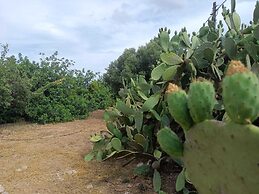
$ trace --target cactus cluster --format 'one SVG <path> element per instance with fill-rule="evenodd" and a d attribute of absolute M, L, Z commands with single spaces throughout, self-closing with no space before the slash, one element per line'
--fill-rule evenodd
<path fill-rule="evenodd" d="M 226 25 L 221 21 L 217 24 L 215 19 L 209 19 L 199 30 L 191 35 L 187 32 L 186 28 L 182 28 L 179 32 L 171 33 L 168 28 L 161 28 L 157 38 L 162 51 L 160 59 L 151 73 L 149 82 L 141 76 L 124 83 L 115 107 L 106 111 L 105 118 L 110 136 L 94 137 L 94 147 L 93 152 L 97 159 L 105 160 L 109 158 L 124 155 L 124 157 L 139 156 L 149 157 L 151 161 L 149 169 L 154 169 L 153 184 L 156 192 L 161 193 L 161 181 L 159 173 L 159 166 L 167 160 L 167 154 L 178 164 L 184 166 L 176 181 L 176 192 L 189 193 L 189 188 L 185 188 L 185 180 L 192 182 L 200 194 L 258 194 L 259 188 L 259 156 L 257 152 L 259 145 L 258 123 L 259 97 L 258 79 L 259 75 L 259 19 L 259 2 L 256 3 L 252 22 L 247 26 L 242 24 L 239 16 L 235 10 L 235 0 L 231 0 L 231 11 L 222 5 L 223 10 L 222 14 Z M 214 4 L 214 17 L 219 8 Z M 237 61 L 232 60 L 239 60 L 246 63 L 246 67 Z M 194 193 L 192 188 L 190 193 Z M 88 158 L 92 158 L 93 154 Z"/>
<path fill-rule="evenodd" d="M 187 95 L 185 91 L 180 88 L 176 85 L 171 83 L 169 84 L 166 92 L 167 96 L 168 108 L 170 113 L 177 123 L 186 131 L 194 124 L 192 123 L 198 123 L 208 119 L 212 119 L 212 112 L 215 105 L 216 104 L 215 93 L 213 85 L 210 81 L 200 78 L 190 84 L 190 88 Z"/>
<path fill-rule="evenodd" d="M 256 194 L 259 190 L 259 155 L 257 154 L 259 146 L 259 128 L 251 123 L 259 117 L 259 79 L 239 61 L 231 61 L 229 65 L 222 83 L 222 87 L 223 91 L 222 95 L 226 113 L 230 119 L 230 122 L 217 121 L 213 119 L 212 114 L 213 108 L 216 102 L 214 88 L 212 83 L 206 80 L 197 80 L 191 83 L 189 88 L 188 95 L 182 90 L 175 86 L 168 89 L 168 107 L 171 114 L 175 121 L 185 129 L 185 139 L 183 155 L 184 166 L 192 183 L 193 183 L 200 194 L 245 194 Z M 167 133 L 159 132 L 158 135 L 158 140 L 162 148 L 165 141 L 162 135 Z M 168 139 L 168 133 L 166 142 L 170 142 Z M 167 144 L 167 151 L 169 149 Z"/>

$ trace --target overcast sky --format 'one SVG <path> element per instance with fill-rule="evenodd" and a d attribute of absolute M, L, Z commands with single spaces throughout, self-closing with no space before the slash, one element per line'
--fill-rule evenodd
<path fill-rule="evenodd" d="M 10 54 L 16 55 L 20 53 L 27 56 L 31 59 L 38 61 L 40 51 L 50 56 L 54 51 L 58 51 L 60 56 L 76 61 L 74 68 L 80 69 L 85 68 L 97 72 L 104 72 L 108 65 L 120 55 L 125 48 L 137 47 L 146 43 L 157 34 L 160 27 L 167 27 L 174 31 L 186 26 L 188 31 L 197 31 L 210 14 L 213 0 L 107 0 L 22 0 L 0 0 L 0 43 L 9 43 Z M 252 15 L 256 0 L 237 0 L 237 11 L 241 16 L 242 22 L 247 23 L 252 19 Z M 217 0 L 217 4 L 221 4 L 224 0 Z M 226 4 L 228 6 L 231 0 L 228 0 Z"/>

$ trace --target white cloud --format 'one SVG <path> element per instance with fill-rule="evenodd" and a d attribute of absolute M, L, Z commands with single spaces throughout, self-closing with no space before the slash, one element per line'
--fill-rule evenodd
<path fill-rule="evenodd" d="M 195 0 L 191 1 L 183 0 L 133 0 L 129 1 L 123 0 L 97 0 L 93 1 L 87 0 L 65 0 L 61 1 L 53 0 L 28 0 L 24 1 L 14 0 L 0 0 L 0 24 L 1 28 L 0 33 L 0 43 L 9 43 L 11 54 L 16 54 L 20 52 L 36 60 L 39 52 L 50 54 L 56 50 L 63 56 L 76 62 L 76 68 L 88 68 L 94 71 L 104 71 L 111 61 L 116 59 L 121 54 L 125 48 L 133 47 L 137 47 L 147 42 L 157 34 L 159 28 L 167 26 L 174 31 L 186 26 L 189 32 L 198 30 L 204 21 L 206 21 L 211 11 L 212 1 L 205 1 Z M 251 0 L 243 0 L 237 2 L 237 10 L 240 14 L 244 22 L 251 20 L 254 7 L 255 1 Z M 218 0 L 216 4 L 220 4 L 223 0 Z M 218 14 L 221 15 L 221 10 Z"/>

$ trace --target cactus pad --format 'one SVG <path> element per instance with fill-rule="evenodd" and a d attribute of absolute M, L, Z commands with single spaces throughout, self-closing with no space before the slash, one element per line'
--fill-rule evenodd
<path fill-rule="evenodd" d="M 239 72 L 240 68 L 238 66 L 238 72 L 229 75 L 224 78 L 222 86 L 223 90 L 222 97 L 223 95 L 223 102 L 227 113 L 233 122 L 240 123 L 240 124 L 251 123 L 258 117 L 259 111 L 259 81 L 255 74 L 251 72 Z M 232 72 L 232 70 L 229 71 Z"/>
<path fill-rule="evenodd" d="M 259 128 L 253 125 L 243 125 L 232 123 L 233 122 L 225 124 L 224 122 L 211 120 L 209 121 L 205 121 L 196 125 L 186 133 L 186 140 L 184 150 L 184 162 L 190 178 L 200 194 L 258 194 L 259 190 L 259 156 L 258 152 L 259 148 Z"/>
<path fill-rule="evenodd" d="M 190 110 L 190 114 L 194 122 L 197 123 L 201 122 L 207 119 L 212 119 L 212 111 L 216 102 L 214 88 L 212 83 L 206 80 L 204 81 L 196 81 L 190 84 L 190 86 L 188 94 L 188 106 Z"/>
<path fill-rule="evenodd" d="M 184 90 L 177 90 L 177 91 L 170 93 L 169 93 L 167 97 L 168 107 L 170 113 L 176 122 L 186 131 L 192 126 L 193 122 L 191 117 L 189 113 L 187 102 L 187 95 Z"/>

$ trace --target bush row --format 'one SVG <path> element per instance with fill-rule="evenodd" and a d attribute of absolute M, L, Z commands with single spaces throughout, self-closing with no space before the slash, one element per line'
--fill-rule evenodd
<path fill-rule="evenodd" d="M 7 56 L 8 48 L 6 45 L 2 45 L 3 48 L 1 53 L 0 66 L 0 123 L 14 122 L 21 118 L 38 123 L 69 121 L 80 118 L 85 118 L 89 112 L 98 109 L 104 109 L 112 103 L 112 99 L 109 87 L 104 84 L 100 76 L 97 74 L 90 71 L 80 70 L 71 70 L 71 66 L 75 63 L 73 61 L 63 58 L 58 58 L 58 53 L 56 52 L 47 58 L 43 53 L 39 62 L 33 62 L 19 54 L 18 58 L 11 56 Z"/>

